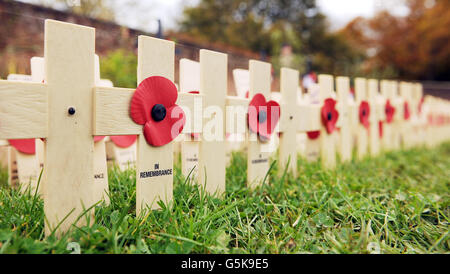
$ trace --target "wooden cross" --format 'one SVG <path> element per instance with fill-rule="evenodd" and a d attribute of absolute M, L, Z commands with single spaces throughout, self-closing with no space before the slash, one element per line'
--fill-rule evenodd
<path fill-rule="evenodd" d="M 355 96 L 356 108 L 354 114 L 358 121 L 355 128 L 357 139 L 356 148 L 357 146 L 357 155 L 358 159 L 363 159 L 366 155 L 368 151 L 368 145 L 369 133 L 367 129 L 359 122 L 359 108 L 362 101 L 367 101 L 367 83 L 366 79 L 362 78 L 355 78 Z"/>
<path fill-rule="evenodd" d="M 321 131 L 320 136 L 320 144 L 321 158 L 322 166 L 326 168 L 335 168 L 336 164 L 336 149 L 335 145 L 336 131 L 335 131 L 330 134 L 328 134 L 324 125 L 322 125 L 320 131 Z M 318 76 L 319 81 L 320 93 L 320 100 L 322 104 L 327 98 L 332 98 L 334 94 L 334 83 L 332 75 L 322 74 Z"/>
<path fill-rule="evenodd" d="M 204 186 L 207 192 L 221 195 L 225 193 L 226 152 L 225 139 L 225 125 L 226 117 L 225 117 L 227 90 L 227 82 L 228 70 L 227 65 L 228 59 L 226 54 L 201 49 L 200 52 L 200 93 L 203 97 L 203 119 L 202 138 L 199 149 L 199 177 L 198 182 Z"/>
<path fill-rule="evenodd" d="M 129 115 L 129 104 L 135 89 L 95 87 L 94 92 L 95 111 L 94 124 L 94 135 L 138 135 L 137 142 L 136 185 L 136 211 L 139 216 L 146 208 L 155 209 L 160 208 L 159 201 L 163 201 L 167 204 L 172 200 L 173 192 L 173 148 L 172 143 L 158 147 L 149 146 L 143 134 L 142 126 L 133 122 Z M 139 35 L 138 42 L 138 83 L 151 76 L 161 76 L 173 81 L 174 76 L 175 46 L 174 42 Z M 177 104 L 183 107 L 193 109 L 194 98 L 199 95 L 179 93 Z M 184 127 L 183 133 L 191 133 L 191 127 Z"/>
<path fill-rule="evenodd" d="M 320 110 L 321 106 L 320 95 L 320 86 L 317 84 L 312 84 L 308 90 L 307 99 L 301 101 L 299 105 L 306 110 L 306 112 L 298 112 L 301 113 L 305 113 L 304 116 L 309 117 L 306 119 L 301 116 L 299 124 L 299 132 L 306 132 L 310 131 L 313 136 L 317 136 L 317 131 L 320 135 L 321 124 L 320 119 Z M 320 148 L 321 144 L 320 140 L 320 136 L 318 137 L 311 138 L 307 135 L 311 133 L 306 133 L 305 140 L 305 145 L 303 153 L 306 160 L 310 162 L 314 162 L 318 160 L 320 156 Z M 307 109 L 308 107 L 311 112 L 307 111 Z M 308 121 L 308 124 L 304 123 Z"/>
<path fill-rule="evenodd" d="M 403 117 L 401 117 L 402 121 L 400 125 L 400 132 L 402 144 L 404 148 L 411 148 L 412 146 L 412 134 L 413 134 L 412 130 L 411 117 L 407 120 Z M 399 87 L 399 92 L 400 96 L 403 100 L 404 104 L 407 104 L 408 104 L 409 108 L 409 111 L 412 112 L 413 111 L 412 98 L 412 86 L 410 83 L 406 82 L 400 82 Z M 404 115 L 404 111 L 405 111 L 404 107 L 405 105 L 401 107 L 402 116 Z"/>
<path fill-rule="evenodd" d="M 184 141 L 181 142 L 181 165 L 182 173 L 185 177 L 190 176 L 191 180 L 197 178 L 198 163 L 199 151 L 199 140 L 194 139 L 194 137 L 189 134 L 184 134 Z M 201 63 L 184 58 L 180 60 L 179 71 L 179 83 L 180 87 L 179 92 L 186 93 L 200 90 L 200 64 Z"/>
<path fill-rule="evenodd" d="M 59 231 L 67 231 L 84 209 L 92 206 L 93 158 L 92 111 L 92 88 L 94 84 L 94 54 L 95 36 L 94 29 L 50 20 L 45 20 L 45 84 L 39 83 L 15 83 L 7 81 L 0 81 L 0 115 L 1 119 L 0 130 L 0 137 L 7 139 L 38 138 L 46 138 L 44 171 L 45 169 L 44 209 L 47 220 L 46 227 L 46 235 L 59 224 Z M 79 224 L 84 223 L 85 219 L 81 218 Z"/>
<path fill-rule="evenodd" d="M 393 131 L 393 126 L 392 124 L 387 122 L 386 119 L 386 108 L 385 110 L 387 100 L 389 100 L 392 105 L 392 102 L 393 98 L 392 85 L 391 81 L 387 80 L 381 80 L 380 83 L 380 91 L 383 99 L 382 102 L 382 106 L 384 115 L 382 120 L 383 124 L 383 134 L 381 140 L 382 149 L 385 151 L 389 151 L 393 148 L 392 139 L 394 138 Z"/>
<path fill-rule="evenodd" d="M 397 81 L 392 80 L 390 86 L 390 93 L 392 104 L 396 110 L 393 118 L 392 129 L 392 149 L 397 150 L 401 149 L 401 137 L 403 118 L 403 114 L 404 110 L 403 105 L 404 101 L 399 95 L 399 86 Z"/>
<path fill-rule="evenodd" d="M 426 130 L 425 128 L 426 122 L 426 118 L 424 114 L 423 107 L 423 88 L 422 84 L 418 83 L 414 83 L 413 86 L 412 102 L 413 106 L 412 105 L 413 117 L 412 115 L 413 123 L 413 128 L 414 132 L 413 141 L 415 146 L 419 146 L 423 145 L 426 137 L 425 134 Z"/>
<path fill-rule="evenodd" d="M 338 106 L 340 116 L 339 118 L 340 124 L 339 141 L 338 148 L 339 146 L 338 153 L 339 151 L 341 162 L 350 161 L 352 157 L 352 138 L 350 122 L 350 109 L 353 100 L 349 100 L 350 81 L 348 77 L 336 77 L 336 89 L 339 107 Z"/>
<path fill-rule="evenodd" d="M 378 80 L 374 79 L 369 79 L 367 84 L 368 84 L 367 96 L 370 107 L 370 112 L 369 119 L 370 123 L 369 130 L 369 151 L 371 156 L 374 157 L 378 155 L 380 151 L 380 142 L 379 121 L 382 120 L 383 114 L 383 105 L 379 102 L 378 94 L 379 96 L 378 87 Z"/>
<path fill-rule="evenodd" d="M 280 81 L 281 101 L 280 108 L 281 106 L 280 129 L 281 133 L 279 141 L 279 169 L 282 173 L 288 164 L 287 170 L 292 173 L 294 177 L 297 175 L 297 154 L 296 143 L 298 127 L 298 122 L 300 117 L 297 113 L 298 108 L 297 101 L 297 96 L 299 77 L 299 71 L 287 68 L 281 68 L 281 77 Z"/>
<path fill-rule="evenodd" d="M 94 202 L 104 200 L 106 204 L 109 204 L 108 187 L 108 177 L 105 144 L 105 139 L 94 142 L 94 191 L 93 189 Z M 45 59 L 41 57 L 33 57 L 31 60 L 31 77 L 34 82 L 40 83 L 45 81 Z M 96 86 L 107 86 L 113 84 L 108 80 L 100 79 L 100 72 L 99 57 L 95 53 L 95 71 L 95 82 Z M 36 155 L 41 169 L 44 165 L 44 157 L 45 153 L 44 148 L 44 142 L 40 139 L 36 139 Z M 39 192 L 43 195 L 45 186 L 45 175 L 41 179 Z M 38 172 L 35 176 L 39 176 Z"/>

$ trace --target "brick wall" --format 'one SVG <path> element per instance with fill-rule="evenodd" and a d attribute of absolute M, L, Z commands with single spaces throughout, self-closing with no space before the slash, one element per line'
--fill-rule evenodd
<path fill-rule="evenodd" d="M 14 1 L 0 0 L 0 78 L 5 79 L 9 73 L 30 74 L 30 58 L 34 56 L 43 56 L 44 48 L 44 19 L 53 19 L 92 27 L 96 28 L 96 52 L 100 57 L 111 51 L 121 48 L 136 54 L 137 36 L 143 34 L 153 36 L 138 30 L 121 26 L 114 23 L 90 18 L 44 7 Z M 234 85 L 231 72 L 233 68 L 248 68 L 248 60 L 253 59 L 259 59 L 259 54 L 217 43 L 200 43 L 188 37 L 175 33 L 170 33 L 168 38 L 177 41 L 176 52 L 176 79 L 178 79 L 178 61 L 182 58 L 187 58 L 198 61 L 198 50 L 202 48 L 228 53 L 229 71 L 229 93 L 234 95 Z"/>

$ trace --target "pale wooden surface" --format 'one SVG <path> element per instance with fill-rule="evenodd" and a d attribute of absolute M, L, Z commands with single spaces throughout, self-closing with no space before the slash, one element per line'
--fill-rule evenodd
<path fill-rule="evenodd" d="M 374 157 L 378 155 L 380 151 L 379 125 L 381 115 L 380 110 L 380 105 L 378 102 L 378 80 L 373 79 L 369 79 L 367 87 L 368 88 L 367 93 L 368 102 L 370 106 L 370 114 L 369 119 L 370 123 L 369 134 L 369 152 L 372 157 Z"/>
<path fill-rule="evenodd" d="M 320 131 L 322 127 L 321 116 L 320 111 L 321 113 L 320 90 L 320 86 L 317 84 L 313 84 L 310 88 L 307 95 L 306 100 L 300 101 L 298 112 L 301 113 L 301 117 L 299 123 L 298 131 L 302 132 L 315 131 Z M 320 137 L 316 139 L 310 139 L 305 135 L 305 144 L 304 155 L 307 161 L 314 162 L 318 160 L 320 156 L 320 148 L 321 144 Z"/>
<path fill-rule="evenodd" d="M 0 80 L 0 93 L 2 97 L 0 101 L 0 115 L 1 119 L 0 128 L 0 139 L 14 139 L 37 138 L 46 137 L 47 133 L 48 106 L 47 101 L 48 92 L 46 86 L 40 83 L 22 82 L 15 82 Z"/>
<path fill-rule="evenodd" d="M 45 165 L 44 211 L 47 219 L 46 230 L 46 235 L 61 222 L 58 233 L 67 231 L 85 209 L 93 206 L 93 155 L 94 145 L 92 133 L 92 116 L 93 102 L 92 89 L 94 85 L 94 69 L 95 29 L 51 20 L 45 20 L 45 79 L 48 86 L 48 133 L 45 148 Z M 76 108 L 76 112 L 73 116 L 68 115 L 68 109 L 71 105 Z M 83 225 L 86 221 L 86 217 L 81 217 L 76 225 Z M 87 218 L 91 217 L 92 211 L 87 213 Z"/>
<path fill-rule="evenodd" d="M 172 201 L 173 193 L 173 143 L 158 147 L 152 147 L 146 141 L 142 129 L 140 125 L 137 142 L 136 187 L 136 210 L 138 215 L 148 207 L 152 209 L 158 209 L 161 207 L 156 203 L 161 200 L 167 204 Z M 153 76 L 162 76 L 174 82 L 175 46 L 174 42 L 143 36 L 139 36 L 138 41 L 138 73 L 137 71 L 138 84 L 148 77 Z M 140 176 L 142 172 L 158 170 L 167 170 L 166 175 L 154 177 L 150 177 Z M 134 123 L 128 125 L 129 128 L 134 128 Z M 129 103 L 125 105 L 129 108 Z M 127 111 L 127 117 L 129 116 Z M 133 127 L 129 126 L 133 124 Z"/>
<path fill-rule="evenodd" d="M 118 166 L 120 170 L 124 171 L 125 170 L 130 168 L 131 167 L 135 167 L 136 163 L 136 142 L 129 147 L 125 148 L 120 147 L 116 146 L 111 140 L 111 144 L 109 145 L 113 147 L 113 151 L 114 159 Z"/>
<path fill-rule="evenodd" d="M 348 77 L 336 77 L 336 89 L 338 101 L 339 109 L 338 108 L 339 113 L 340 127 L 338 149 L 340 156 L 341 161 L 345 162 L 351 160 L 352 154 L 352 139 L 350 123 L 349 118 L 350 113 L 349 110 L 349 99 L 350 81 Z"/>
<path fill-rule="evenodd" d="M 321 126 L 321 133 L 319 138 L 320 140 L 320 151 L 321 159 L 323 167 L 328 168 L 335 168 L 336 164 L 336 152 L 335 141 L 336 129 L 332 134 L 328 134 L 324 126 Z M 319 79 L 320 95 L 320 100 L 323 104 L 324 100 L 328 98 L 333 97 L 333 76 L 329 75 L 321 74 L 318 79 Z"/>
<path fill-rule="evenodd" d="M 45 83 L 45 59 L 42 57 L 33 57 L 30 59 L 31 71 L 31 77 L 33 82 L 40 83 Z M 45 151 L 44 150 L 44 142 L 40 139 L 35 139 L 36 155 L 38 162 L 39 166 L 37 175 L 38 177 L 44 166 Z M 39 193 L 43 199 L 45 184 L 45 176 L 42 176 L 39 185 Z"/>
<path fill-rule="evenodd" d="M 368 154 L 369 132 L 359 121 L 359 107 L 362 101 L 367 101 L 367 80 L 364 78 L 355 78 L 355 95 L 356 109 L 354 114 L 358 122 L 355 129 L 356 130 L 357 144 L 356 142 L 357 153 L 357 157 L 361 160 Z"/>
<path fill-rule="evenodd" d="M 299 79 L 299 72 L 296 70 L 285 68 L 281 68 L 281 88 L 280 86 L 281 93 L 281 116 L 285 122 L 285 128 L 281 134 L 279 142 L 279 169 L 282 173 L 285 169 L 287 164 L 289 163 L 288 170 L 290 172 L 295 176 L 297 175 L 297 153 L 296 144 L 297 126 L 299 118 L 299 113 L 297 113 L 297 90 Z"/>
<path fill-rule="evenodd" d="M 410 111 L 411 116 L 410 116 L 409 120 L 402 119 L 400 126 L 401 141 L 404 148 L 411 148 L 413 143 L 413 137 L 414 139 L 413 132 L 412 124 L 411 122 L 414 116 L 415 112 L 415 107 L 413 102 L 412 93 L 413 92 L 412 88 L 412 84 L 407 82 L 400 82 L 399 86 L 399 90 L 400 96 L 403 100 L 403 101 L 408 103 Z"/>
<path fill-rule="evenodd" d="M 184 141 L 180 142 L 181 144 L 181 165 L 182 173 L 186 179 L 189 175 L 191 179 L 197 179 L 198 162 L 199 148 L 199 141 L 192 138 L 190 134 L 186 134 Z M 201 63 L 184 58 L 180 60 L 179 75 L 180 93 L 187 93 L 191 91 L 200 91 L 200 64 Z M 187 122 L 191 121 L 195 118 L 193 116 L 194 114 L 192 109 L 189 109 L 189 111 L 185 111 L 186 117 Z"/>
<path fill-rule="evenodd" d="M 110 200 L 108 195 L 109 191 L 108 184 L 108 173 L 107 169 L 106 154 L 105 141 L 104 139 L 94 143 L 94 178 L 93 183 L 94 185 L 93 190 L 94 202 L 98 202 L 104 200 L 106 204 L 109 204 Z"/>
<path fill-rule="evenodd" d="M 248 145 L 247 176 L 247 184 L 251 189 L 262 184 L 263 180 L 269 169 L 270 165 L 269 160 L 270 152 L 264 149 L 262 144 L 256 134 L 248 131 L 247 141 Z M 251 99 L 257 93 L 263 94 L 267 101 L 269 97 L 271 88 L 271 64 L 254 60 L 250 60 L 249 64 L 250 78 L 250 83 L 249 98 Z"/>
<path fill-rule="evenodd" d="M 401 136 L 403 116 L 403 105 L 404 101 L 403 100 L 399 95 L 399 85 L 397 81 L 390 81 L 390 91 L 391 103 L 395 108 L 396 109 L 393 120 L 392 127 L 392 149 L 397 150 L 401 149 Z"/>
<path fill-rule="evenodd" d="M 204 96 L 203 101 L 204 113 L 202 138 L 199 149 L 199 156 L 198 183 L 202 185 L 208 193 L 220 195 L 225 194 L 226 151 L 225 140 L 225 107 L 227 92 L 227 70 L 228 58 L 226 54 L 216 52 L 207 50 L 200 50 L 200 93 Z M 210 128 L 207 124 L 217 125 Z M 209 113 L 206 109 L 213 107 Z"/>

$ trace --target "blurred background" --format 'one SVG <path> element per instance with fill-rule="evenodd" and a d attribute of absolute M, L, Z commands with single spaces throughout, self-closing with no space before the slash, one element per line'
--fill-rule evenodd
<path fill-rule="evenodd" d="M 362 77 L 382 79 L 417 80 L 423 82 L 426 93 L 450 99 L 450 14 L 450 0 L 239 0 L 20 0 L 0 0 L 0 78 L 4 79 L 11 73 L 30 74 L 30 57 L 43 55 L 44 19 L 48 18 L 96 27 L 96 51 L 100 58 L 101 76 L 112 81 L 117 87 L 136 87 L 136 59 L 137 35 L 144 34 L 176 41 L 176 59 L 187 58 L 198 61 L 198 51 L 203 48 L 224 52 L 229 55 L 229 94 L 235 94 L 231 71 L 236 68 L 248 68 L 249 59 L 265 60 L 273 64 L 273 90 L 279 90 L 279 70 L 281 66 L 297 69 L 302 75 L 314 79 L 315 74 L 328 73 L 338 76 Z"/>

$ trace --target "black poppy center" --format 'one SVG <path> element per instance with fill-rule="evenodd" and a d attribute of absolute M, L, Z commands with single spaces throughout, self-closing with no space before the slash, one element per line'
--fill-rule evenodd
<path fill-rule="evenodd" d="M 260 123 L 264 123 L 267 119 L 267 112 L 262 110 L 260 112 L 259 110 L 258 117 L 258 122 Z"/>
<path fill-rule="evenodd" d="M 164 119 L 166 115 L 166 108 L 161 104 L 155 104 L 152 109 L 151 111 L 151 115 L 153 119 L 154 120 L 158 122 Z"/>
<path fill-rule="evenodd" d="M 362 115 L 363 117 L 366 116 L 366 110 L 362 110 Z"/>
<path fill-rule="evenodd" d="M 327 115 L 327 120 L 330 121 L 331 121 L 332 117 L 332 113 L 330 112 L 328 112 Z"/>
<path fill-rule="evenodd" d="M 388 114 L 390 114 L 391 110 L 390 108 L 386 107 L 385 109 L 385 113 Z"/>

